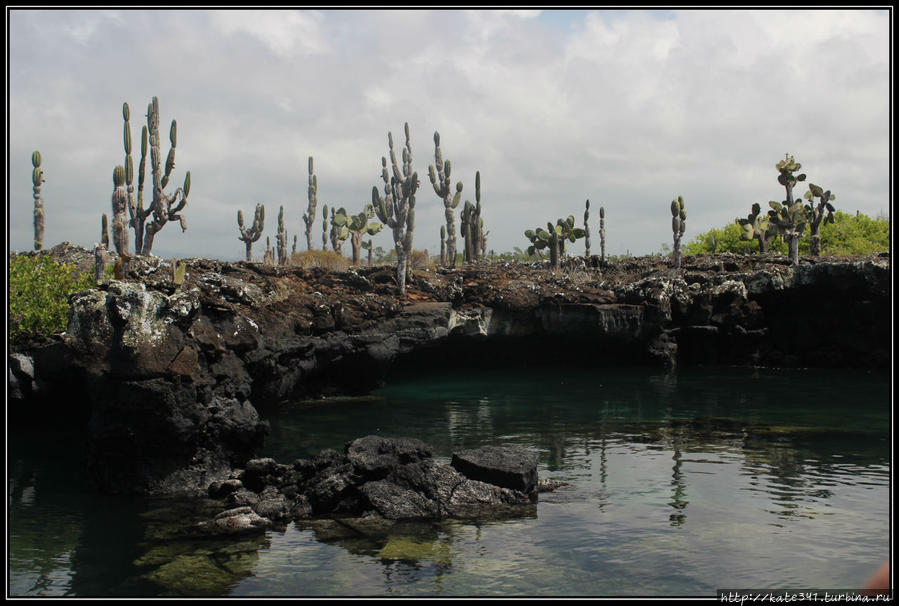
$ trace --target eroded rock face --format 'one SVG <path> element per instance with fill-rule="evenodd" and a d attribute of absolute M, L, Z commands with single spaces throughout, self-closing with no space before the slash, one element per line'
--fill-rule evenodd
<path fill-rule="evenodd" d="M 245 465 L 262 443 L 267 427 L 258 412 L 291 398 L 339 394 L 360 395 L 376 387 L 397 359 L 453 346 L 472 351 L 507 344 L 523 351 L 541 351 L 541 347 L 519 347 L 535 339 L 563 351 L 591 348 L 585 359 L 600 365 L 603 352 L 615 360 L 652 361 L 670 366 L 693 363 L 889 368 L 891 293 L 888 256 L 853 260 L 808 260 L 794 268 L 774 257 L 719 255 L 684 258 L 682 270 L 672 270 L 660 259 L 632 259 L 619 264 L 582 263 L 554 272 L 538 264 L 502 263 L 453 270 L 417 271 L 404 300 L 395 298 L 391 268 L 358 268 L 345 273 L 189 258 L 184 284 L 173 283 L 172 262 L 155 258 L 130 260 L 125 278 L 72 296 L 69 326 L 63 335 L 11 354 L 8 366 L 11 406 L 44 410 L 81 403 L 89 415 L 90 466 L 99 486 L 106 491 L 196 492 L 205 481 L 228 479 L 229 471 Z M 309 507 L 332 507 L 346 500 L 344 489 L 397 453 L 358 452 L 372 469 L 346 461 L 343 477 L 332 475 L 307 497 Z M 414 475 L 410 466 L 407 479 L 374 477 L 410 490 Z M 82 261 L 93 256 L 72 246 L 57 251 Z M 378 501 L 381 484 L 353 497 Z M 434 495 L 453 482 L 430 486 Z M 467 485 L 458 482 L 455 495 L 463 494 Z M 445 507 L 453 500 L 429 498 Z M 41 407 L 28 402 L 43 397 Z"/>

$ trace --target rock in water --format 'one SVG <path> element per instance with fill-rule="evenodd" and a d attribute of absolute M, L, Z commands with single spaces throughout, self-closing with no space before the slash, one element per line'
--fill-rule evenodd
<path fill-rule="evenodd" d="M 529 493 L 535 491 L 537 480 L 537 455 L 520 446 L 486 446 L 481 448 L 454 453 L 451 462 L 452 467 L 470 479 L 477 480 L 498 486 Z"/>

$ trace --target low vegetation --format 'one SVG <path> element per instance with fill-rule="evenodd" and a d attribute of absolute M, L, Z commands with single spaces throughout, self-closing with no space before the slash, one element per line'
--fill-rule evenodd
<path fill-rule="evenodd" d="M 17 255 L 9 259 L 9 297 L 8 302 L 9 340 L 17 340 L 33 336 L 43 336 L 63 332 L 67 326 L 68 298 L 72 293 L 94 287 L 93 276 L 88 273 L 79 274 L 74 265 L 60 263 L 46 255 Z"/>

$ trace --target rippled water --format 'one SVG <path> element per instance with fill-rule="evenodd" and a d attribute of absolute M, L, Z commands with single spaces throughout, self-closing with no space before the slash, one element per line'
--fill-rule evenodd
<path fill-rule="evenodd" d="M 182 536 L 185 525 L 219 506 L 205 501 L 190 503 L 102 497 L 85 491 L 76 441 L 64 436 L 10 435 L 9 464 L 9 591 L 11 595 L 447 596 L 713 596 L 717 588 L 856 588 L 887 557 L 889 548 L 890 376 L 837 372 L 730 369 L 690 369 L 671 374 L 641 367 L 586 370 L 528 368 L 515 370 L 408 370 L 370 398 L 299 402 L 267 415 L 274 428 L 262 455 L 288 462 L 367 434 L 418 437 L 433 445 L 437 457 L 447 463 L 453 450 L 491 444 L 520 444 L 539 453 L 539 475 L 569 482 L 555 492 L 542 494 L 536 507 L 516 518 L 495 521 L 401 524 L 385 534 L 364 534 L 330 521 L 299 523 L 240 540 L 198 540 Z"/>

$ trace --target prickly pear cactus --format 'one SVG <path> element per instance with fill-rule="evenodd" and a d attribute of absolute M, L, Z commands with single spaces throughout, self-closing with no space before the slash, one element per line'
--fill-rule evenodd
<path fill-rule="evenodd" d="M 33 151 L 32 156 L 33 171 L 32 174 L 33 187 L 34 209 L 34 246 L 35 250 L 41 250 L 43 246 L 44 228 L 44 207 L 41 195 L 41 185 L 45 181 L 43 171 L 41 167 L 41 155 L 39 151 Z"/>
<path fill-rule="evenodd" d="M 341 221 L 346 226 L 342 228 L 350 235 L 351 239 L 353 265 L 360 265 L 360 251 L 363 245 L 362 238 L 366 235 L 372 236 L 380 232 L 383 227 L 383 224 L 377 222 L 369 223 L 369 220 L 374 217 L 374 209 L 372 204 L 366 204 L 362 212 L 356 215 L 347 216 L 342 208 L 337 215 L 343 214 Z"/>
<path fill-rule="evenodd" d="M 244 221 L 242 211 L 238 210 L 237 216 L 239 229 L 241 234 L 239 239 L 245 242 L 246 252 L 246 262 L 252 262 L 252 244 L 260 239 L 264 226 L 264 205 L 257 204 L 255 210 L 253 225 L 249 230 L 244 227 Z"/>
<path fill-rule="evenodd" d="M 808 222 L 810 230 L 810 254 L 813 256 L 819 256 L 821 251 L 820 228 L 822 223 L 833 223 L 835 209 L 831 202 L 836 199 L 830 190 L 825 191 L 822 187 L 809 183 L 809 190 L 803 197 L 810 202 L 805 207 Z M 818 198 L 818 204 L 815 203 L 815 198 Z"/>
<path fill-rule="evenodd" d="M 671 201 L 672 226 L 674 246 L 673 251 L 673 267 L 678 270 L 681 266 L 681 258 L 680 243 L 685 230 L 686 211 L 684 202 L 682 196 L 678 196 L 678 199 Z"/>
<path fill-rule="evenodd" d="M 767 253 L 771 242 L 778 234 L 776 226 L 769 220 L 769 216 L 765 213 L 761 213 L 761 207 L 758 203 L 754 203 L 752 207 L 752 212 L 748 215 L 746 219 L 738 219 L 736 222 L 742 226 L 743 232 L 740 236 L 740 240 L 749 241 L 755 239 L 759 241 L 760 252 L 763 254 Z"/>

